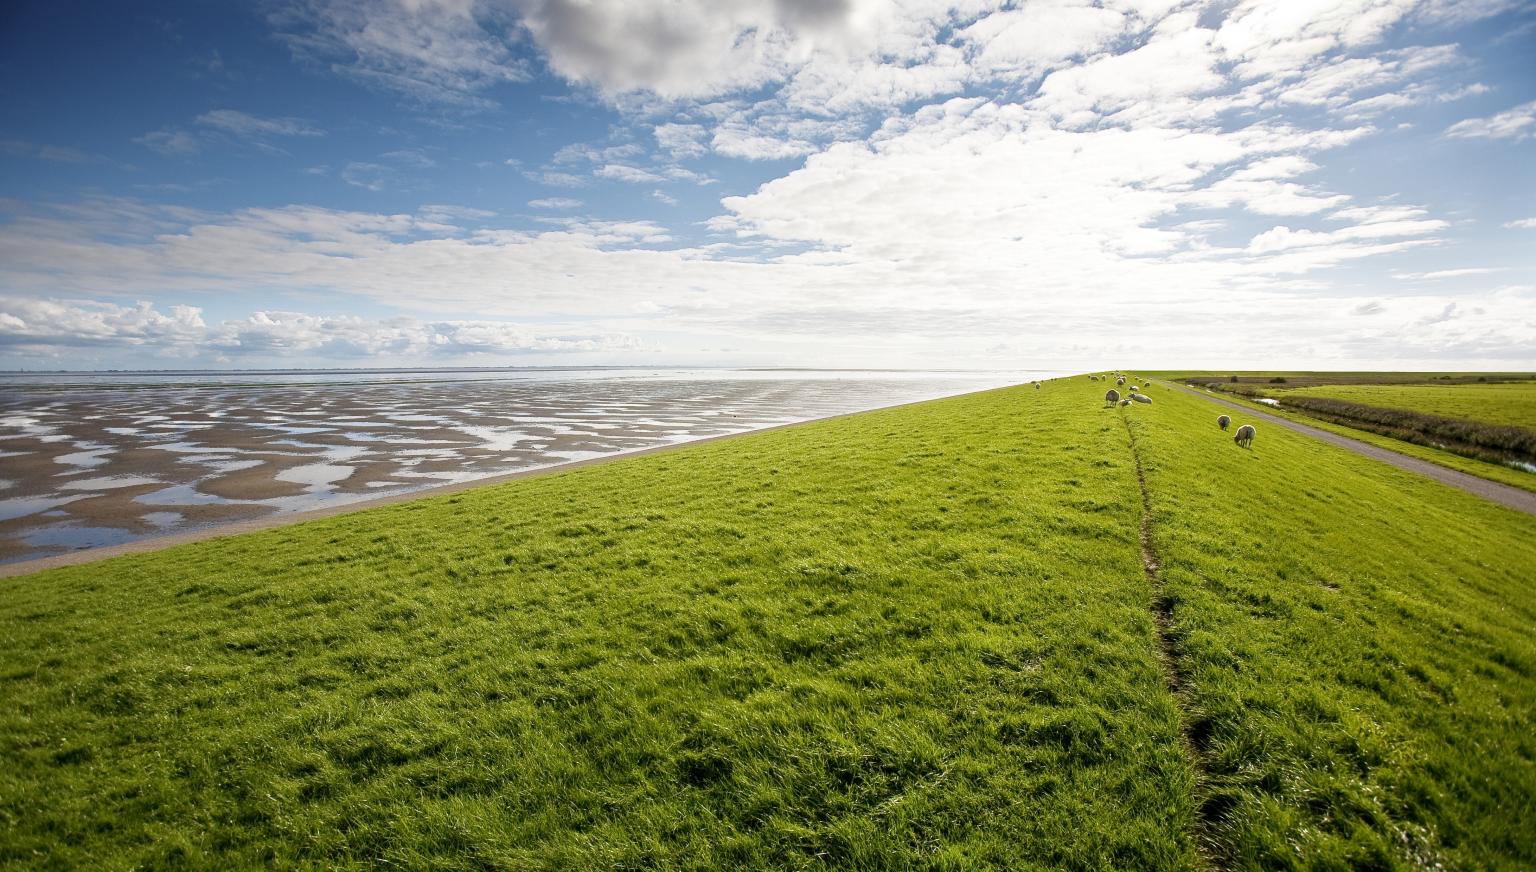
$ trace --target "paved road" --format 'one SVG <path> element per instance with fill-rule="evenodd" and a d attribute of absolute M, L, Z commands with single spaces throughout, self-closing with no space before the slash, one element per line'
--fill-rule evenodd
<path fill-rule="evenodd" d="M 1289 420 L 1174 383 L 1169 382 L 1173 387 L 1211 402 L 1238 410 L 1244 414 L 1303 434 L 1405 470 L 1423 475 L 1437 481 L 1531 515 L 1536 515 L 1536 493 L 1458 471 L 1315 427 Z"/>

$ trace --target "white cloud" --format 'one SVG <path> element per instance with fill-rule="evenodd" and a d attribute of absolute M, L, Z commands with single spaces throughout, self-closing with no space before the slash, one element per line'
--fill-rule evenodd
<path fill-rule="evenodd" d="M 463 0 L 300 0 L 276 11 L 271 18 L 294 54 L 372 85 L 399 93 L 424 105 L 472 108 L 488 105 L 482 93 L 496 84 L 526 80 L 529 75 L 526 62 L 516 56 L 515 15 L 504 4 Z"/>
<path fill-rule="evenodd" d="M 1115 0 L 941 3 L 936 0 L 678 0 L 608 4 L 575 0 L 314 0 L 286 20 L 286 37 L 297 53 L 423 100 L 473 108 L 528 71 L 522 58 L 540 50 L 555 73 L 589 85 L 620 117 L 605 139 L 562 147 L 537 169 L 510 162 L 535 184 L 578 189 L 602 179 L 645 185 L 633 194 L 672 206 L 663 183 L 713 183 L 691 163 L 708 155 L 795 163 L 762 185 L 739 187 L 758 167 L 719 172 L 731 189 L 702 242 L 654 221 L 597 221 L 569 213 L 585 204 L 567 195 L 528 200 L 542 214 L 504 219 L 432 207 L 403 215 L 302 208 L 171 214 L 138 203 L 18 217 L 0 225 L 2 287 L 37 296 L 100 294 L 249 294 L 276 287 L 348 295 L 422 314 L 424 325 L 476 312 L 536 324 L 556 319 L 591 337 L 646 327 L 771 342 L 836 335 L 955 349 L 1040 347 L 1189 349 L 1217 333 L 1234 343 L 1379 346 L 1385 331 L 1444 311 L 1355 298 L 1331 269 L 1377 257 L 1390 267 L 1394 254 L 1419 249 L 1419 278 L 1450 278 L 1454 270 L 1430 270 L 1424 249 L 1454 240 L 1458 229 L 1425 208 L 1396 202 L 1426 196 L 1416 187 L 1359 203 L 1360 176 L 1331 171 L 1332 151 L 1393 134 L 1391 111 L 1479 93 L 1461 51 L 1444 43 L 1383 49 L 1384 33 L 1433 37 L 1410 29 L 1450 8 L 1411 0 L 1238 0 L 1228 3 Z M 404 188 L 433 155 L 403 150 L 341 166 L 341 179 L 372 190 Z M 240 115 L 193 128 L 252 139 L 296 134 L 305 121 Z M 1462 124 L 1446 135 L 1528 136 L 1529 124 L 1503 116 Z M 269 313 L 245 333 L 311 336 L 311 321 Z M 1453 323 L 1469 323 L 1488 291 L 1467 280 Z M 350 327 L 360 349 L 388 345 L 388 326 Z M 1536 335 L 1527 316 L 1499 328 L 1504 346 Z M 1504 313 L 1530 294 L 1498 291 Z M 171 129 L 155 145 L 176 149 Z"/>
<path fill-rule="evenodd" d="M 1216 38 L 1216 45 L 1228 56 L 1238 62 L 1238 73 L 1246 78 L 1287 74 L 1303 67 L 1312 60 L 1335 50 L 1356 48 L 1376 41 L 1391 27 L 1412 12 L 1418 0 L 1246 0 L 1242 0 L 1226 17 Z"/>
<path fill-rule="evenodd" d="M 573 188 L 586 187 L 590 181 L 585 177 L 566 172 L 548 171 L 524 171 L 523 176 L 531 181 L 549 186 Z"/>
<path fill-rule="evenodd" d="M 666 3 L 632 3 L 600 5 L 574 0 L 516 0 L 523 15 L 522 24 L 543 49 L 553 70 L 571 80 L 588 84 L 609 93 L 645 90 L 666 97 L 705 97 L 760 85 L 784 77 L 796 60 L 806 58 L 823 38 L 834 41 L 851 27 L 855 4 L 846 1 L 824 3 L 784 0 L 761 2 L 682 0 Z"/>
<path fill-rule="evenodd" d="M 623 164 L 606 164 L 593 171 L 596 177 L 630 183 L 652 184 L 666 181 L 664 177 L 647 170 Z"/>
<path fill-rule="evenodd" d="M 1430 25 L 1446 25 L 1458 26 L 1477 20 L 1494 16 L 1520 7 L 1526 0 L 1426 0 L 1417 11 L 1417 17 Z"/>
<path fill-rule="evenodd" d="M 1520 141 L 1536 136 L 1536 100 L 1489 117 L 1465 119 L 1450 126 L 1443 135 L 1450 138 L 1500 138 Z"/>
<path fill-rule="evenodd" d="M 984 105 L 893 134 L 880 151 L 841 145 L 788 177 L 792 184 L 733 202 L 729 228 L 759 243 L 678 247 L 656 222 L 550 219 L 551 229 L 531 233 L 484 226 L 485 215 L 439 206 L 414 215 L 347 212 L 303 207 L 202 214 L 118 201 L 88 201 L 59 214 L 23 213 L 0 226 L 0 282 L 15 294 L 42 299 L 86 294 L 229 295 L 254 287 L 323 290 L 422 313 L 420 325 L 463 321 L 455 312 L 565 327 L 521 331 L 536 339 L 576 341 L 664 332 L 837 350 L 886 348 L 909 359 L 923 347 L 953 355 L 999 343 L 1030 347 L 1046 358 L 1117 347 L 1128 338 L 1163 355 L 1213 350 L 1206 337 L 1219 334 L 1235 355 L 1248 346 L 1305 357 L 1313 343 L 1350 339 L 1345 324 L 1320 321 L 1303 277 L 1341 262 L 1380 255 L 1432 240 L 1436 231 L 1409 218 L 1352 223 L 1305 244 L 1261 252 L 1224 249 L 1203 237 L 1224 231 L 1220 221 L 1159 222 L 1180 213 L 1188 176 L 1215 159 L 1240 164 L 1261 141 L 1251 135 L 1226 158 L 1215 143 L 1110 129 L 1091 134 L 1040 131 L 1028 144 L 995 135 L 1020 110 Z M 426 334 L 390 322 L 275 315 L 267 303 L 264 317 L 189 329 L 194 338 L 144 340 L 158 347 L 212 348 L 215 339 L 238 354 L 414 354 Z M 37 346 L 73 333 L 39 328 L 30 314 L 9 306 L 9 333 Z M 1523 314 L 1498 327 L 1499 347 L 1536 339 L 1536 323 Z M 1115 153 L 1142 155 L 1146 163 L 1130 175 Z M 1393 307 L 1393 317 L 1422 318 L 1429 310 Z M 1488 294 L 1459 294 L 1469 313 Z M 772 254 L 779 240 L 810 242 Z M 92 304 L 112 317 L 126 317 L 111 304 Z M 932 195 L 947 186 L 959 196 L 939 200 Z M 871 185 L 880 178 L 901 178 L 901 185 Z M 865 199 L 856 215 L 840 206 Z M 1516 312 L 1511 296 L 1498 311 Z M 1378 348 L 1375 333 L 1359 347 Z"/>
<path fill-rule="evenodd" d="M 653 134 L 659 146 L 676 158 L 681 159 L 697 157 L 702 155 L 708 150 L 702 142 L 708 133 L 701 124 L 665 123 L 653 126 Z"/>
<path fill-rule="evenodd" d="M 1403 280 L 1434 280 L 1485 275 L 1504 271 L 1500 268 L 1494 267 L 1470 267 L 1411 273 L 1393 273 L 1394 277 Z"/>
<path fill-rule="evenodd" d="M 975 65 L 984 70 L 1015 78 L 1032 78 L 1051 66 L 1072 58 L 1091 55 L 1107 49 L 1128 25 L 1126 14 L 1087 3 L 1031 3 L 1019 8 L 1001 11 L 983 18 L 962 30 L 959 35 L 975 52 Z"/>
<path fill-rule="evenodd" d="M 1507 222 L 1502 225 L 1504 228 L 1513 229 L 1536 229 L 1536 217 L 1520 219 Z"/>
<path fill-rule="evenodd" d="M 1217 69 L 1220 59 L 1213 47 L 1214 31 L 1193 26 L 1182 27 L 1180 22 L 1165 23 L 1166 29 L 1142 46 L 1126 53 L 1105 55 L 1095 60 L 1051 73 L 1041 84 L 1035 104 L 1071 122 L 1080 119 L 1087 123 L 1091 109 L 1108 114 L 1142 103 L 1167 103 L 1175 98 L 1198 96 L 1221 88 L 1227 82 Z"/>
<path fill-rule="evenodd" d="M 457 359 L 524 353 L 567 353 L 639 349 L 636 338 L 622 334 L 582 335 L 542 333 L 514 323 L 486 320 L 425 321 L 406 317 L 375 319 L 278 311 L 256 311 L 246 317 L 208 325 L 197 307 L 173 306 L 167 315 L 143 300 L 132 306 L 86 301 L 0 298 L 0 350 L 54 353 L 81 347 L 145 348 L 160 356 L 278 359 L 298 354 L 328 359 L 376 358 Z"/>
<path fill-rule="evenodd" d="M 155 343 L 173 346 L 193 341 L 207 330 L 199 309 L 181 305 L 173 306 L 168 314 L 158 311 L 150 301 L 140 301 L 132 306 L 86 301 L 77 302 L 37 299 L 12 298 L 0 300 L 0 346 L 29 345 L 89 345 L 134 346 Z"/>

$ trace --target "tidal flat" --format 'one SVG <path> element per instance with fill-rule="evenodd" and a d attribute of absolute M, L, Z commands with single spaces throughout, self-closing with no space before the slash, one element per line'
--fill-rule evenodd
<path fill-rule="evenodd" d="M 1020 377 L 1015 373 L 960 373 L 624 369 L 620 370 L 390 373 L 361 378 L 355 373 L 145 375 L 139 378 L 110 375 L 13 379 L 0 394 L 0 562 L 11 562 L 282 513 L 300 512 L 585 459 L 997 386 Z"/>

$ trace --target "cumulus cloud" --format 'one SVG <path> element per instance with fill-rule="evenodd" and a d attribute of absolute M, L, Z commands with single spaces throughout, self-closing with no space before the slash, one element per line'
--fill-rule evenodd
<path fill-rule="evenodd" d="M 1053 64 L 1073 58 L 1093 55 L 1108 48 L 1127 26 L 1126 14 L 1115 9 L 1084 3 L 1034 3 L 988 15 L 963 29 L 959 35 L 975 52 L 975 64 L 986 70 L 1018 78 L 1034 77 Z"/>
<path fill-rule="evenodd" d="M 177 346 L 193 341 L 207 331 L 200 309 L 181 305 L 173 306 L 168 313 L 159 312 L 151 302 L 141 301 L 132 306 L 86 301 L 59 301 L 43 299 L 10 298 L 0 300 L 0 345 L 136 346 L 150 344 Z"/>
<path fill-rule="evenodd" d="M 570 80 L 585 83 L 611 93 L 644 90 L 666 97 L 702 97 L 757 86 L 783 76 L 796 59 L 807 55 L 821 36 L 833 36 L 848 26 L 853 4 L 847 0 L 825 3 L 788 0 L 761 2 L 682 0 L 666 3 L 593 4 L 576 0 L 517 0 L 523 24 L 546 54 L 550 67 Z"/>
<path fill-rule="evenodd" d="M 165 314 L 145 300 L 130 306 L 88 301 L 0 298 L 0 348 L 57 353 L 64 349 L 86 347 L 140 348 L 162 356 L 273 359 L 295 354 L 331 359 L 389 357 L 423 359 L 464 359 L 476 356 L 633 350 L 642 347 L 636 338 L 626 335 L 551 335 L 509 322 L 482 320 L 425 321 L 404 317 L 371 319 L 349 316 L 325 316 L 283 311 L 256 311 L 243 318 L 207 324 L 199 308 L 176 304 Z"/>
<path fill-rule="evenodd" d="M 1350 176 L 1327 172 L 1334 152 L 1391 131 L 1393 110 L 1476 94 L 1461 50 L 1442 41 L 1383 50 L 1382 36 L 1431 19 L 1430 4 L 1408 0 L 1243 0 L 1210 4 L 1155 0 L 1044 0 L 1019 4 L 926 0 L 585 2 L 581 0 L 311 0 L 286 17 L 285 37 L 299 55 L 418 99 L 474 109 L 496 96 L 496 85 L 525 76 L 532 53 L 618 113 L 604 140 L 570 145 L 518 171 L 538 185 L 620 192 L 599 180 L 644 185 L 632 195 L 672 205 L 665 183 L 714 181 L 686 163 L 709 155 L 795 164 L 764 184 L 732 190 L 701 234 L 648 221 L 598 221 L 563 213 L 585 205 L 571 196 L 537 197 L 514 223 L 440 210 L 384 215 L 302 207 L 174 215 L 127 203 L 94 217 L 36 212 L 0 225 L 0 279 L 33 295 L 221 293 L 280 287 L 349 295 L 447 320 L 468 311 L 535 324 L 557 319 L 593 336 L 645 327 L 772 341 L 838 335 L 944 341 L 952 348 L 1079 346 L 1181 348 L 1218 330 L 1238 344 L 1283 333 L 1297 355 L 1344 338 L 1372 348 L 1376 331 L 1404 326 L 1435 312 L 1358 298 L 1331 282 L 1333 267 L 1447 243 L 1456 230 L 1438 214 L 1388 198 L 1361 200 Z M 340 166 L 342 180 L 373 190 L 404 187 L 431 156 L 390 153 Z M 195 130 L 276 138 L 285 121 L 222 115 Z M 1506 113 L 1483 120 L 1487 134 L 1457 124 L 1447 136 L 1524 136 L 1528 126 Z M 281 326 L 241 324 L 253 345 L 309 322 L 268 313 Z M 1458 323 L 1495 292 L 1466 281 Z M 1536 337 L 1528 317 L 1500 327 L 1503 345 Z M 385 328 L 367 328 L 355 347 L 386 347 Z M 1353 327 L 1317 322 L 1318 299 Z M 1510 291 L 1487 310 L 1511 313 L 1521 294 Z"/>
<path fill-rule="evenodd" d="M 1332 108 L 1361 118 L 1440 97 L 1445 88 L 1395 87 L 1407 78 L 1457 61 L 1455 45 L 1429 45 L 1354 57 L 1406 20 L 1462 23 L 1503 12 L 1508 2 L 1487 0 L 1450 7 L 1438 0 L 1246 0 L 1229 4 L 1189 4 L 1173 0 L 1042 0 L 1016 5 L 983 0 L 681 0 L 596 3 L 586 0 L 304 0 L 273 17 L 296 54 L 431 103 L 483 107 L 494 84 L 528 78 L 533 52 L 554 72 L 643 117 L 668 106 L 700 110 L 692 117 L 652 125 L 659 146 L 676 160 L 700 157 L 706 146 L 729 156 L 760 160 L 804 157 L 829 143 L 862 135 L 884 112 L 960 94 L 981 85 L 1005 87 L 1041 80 L 1036 104 L 1069 124 L 1095 124 L 1107 114 L 1124 124 L 1148 114 L 1191 113 L 1209 118 L 1224 108 L 1255 107 L 1280 100 Z M 812 134 L 772 120 L 784 115 L 842 122 Z M 708 101 L 724 102 L 728 111 L 710 118 Z M 732 106 L 732 98 L 751 93 L 758 97 Z"/>

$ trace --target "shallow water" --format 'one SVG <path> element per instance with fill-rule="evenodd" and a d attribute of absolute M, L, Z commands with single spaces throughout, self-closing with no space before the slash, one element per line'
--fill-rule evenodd
<path fill-rule="evenodd" d="M 1027 381 L 1043 374 L 1018 372 L 954 373 L 815 371 L 601 369 L 597 370 L 412 371 L 360 372 L 0 375 L 0 478 L 10 483 L 0 501 L 0 562 L 159 535 L 245 517 L 306 510 L 593 457 Z"/>

